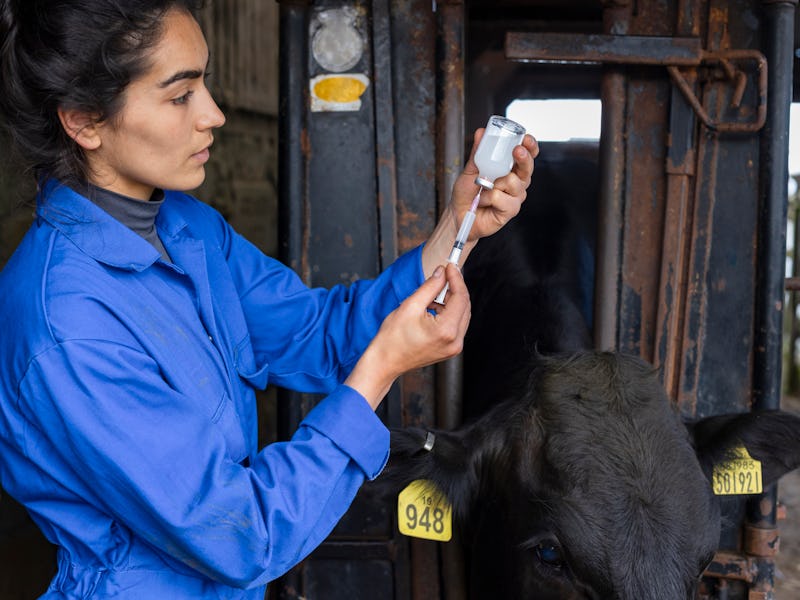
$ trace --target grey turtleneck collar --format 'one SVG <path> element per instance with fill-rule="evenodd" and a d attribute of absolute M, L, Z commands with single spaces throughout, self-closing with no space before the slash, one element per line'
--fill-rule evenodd
<path fill-rule="evenodd" d="M 114 192 L 88 183 L 86 196 L 95 204 L 150 243 L 158 250 L 165 261 L 172 262 L 158 235 L 155 225 L 155 221 L 161 206 L 164 201 L 164 190 L 156 189 L 149 201 L 143 201 Z"/>

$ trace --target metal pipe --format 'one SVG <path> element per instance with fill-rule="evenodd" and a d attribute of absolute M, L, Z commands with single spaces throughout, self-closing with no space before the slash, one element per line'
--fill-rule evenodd
<path fill-rule="evenodd" d="M 603 105 L 599 153 L 601 169 L 598 214 L 598 229 L 594 319 L 594 343 L 597 348 L 604 350 L 616 348 L 618 343 L 618 317 L 624 190 L 625 151 L 624 147 L 625 113 L 625 75 L 613 66 L 604 73 L 601 86 L 601 96 Z"/>
<path fill-rule="evenodd" d="M 793 394 L 797 392 L 799 385 L 798 378 L 796 345 L 798 334 L 798 321 L 797 317 L 798 295 L 796 291 L 800 289 L 800 250 L 800 207 L 797 203 L 798 195 L 796 192 L 793 209 L 793 224 L 792 277 L 787 279 L 785 287 L 789 303 L 788 326 L 789 336 L 787 368 L 789 372 L 786 386 L 788 394 Z"/>
<path fill-rule="evenodd" d="M 292 2 L 281 2 L 279 9 L 280 34 L 279 51 L 279 97 L 278 140 L 279 151 L 278 170 L 278 221 L 279 257 L 284 263 L 300 273 L 308 281 L 307 265 L 303 264 L 305 243 L 303 222 L 307 213 L 305 205 L 308 195 L 307 163 L 301 144 L 296 142 L 304 137 L 306 107 L 295 99 L 306 97 L 302 92 L 306 78 L 307 52 L 306 40 L 307 22 L 307 9 L 305 5 Z M 286 390 L 278 389 L 277 419 L 278 437 L 287 440 L 295 430 L 302 418 L 301 400 L 299 394 Z"/>
<path fill-rule="evenodd" d="M 278 192 L 279 258 L 286 264 L 297 271 L 308 281 L 307 266 L 303 265 L 304 248 L 303 223 L 305 218 L 308 181 L 308 164 L 303 150 L 304 144 L 297 142 L 304 138 L 306 131 L 306 106 L 297 100 L 305 97 L 304 88 L 307 77 L 307 54 L 306 33 L 308 29 L 307 5 L 293 2 L 280 2 L 279 11 L 280 32 L 279 43 L 279 98 L 278 141 L 279 153 L 278 176 Z"/>
<path fill-rule="evenodd" d="M 441 57 L 437 71 L 438 91 L 436 118 L 437 126 L 437 210 L 439 214 L 449 200 L 453 185 L 464 165 L 464 111 L 465 105 L 464 88 L 465 8 L 462 0 L 445 0 L 437 3 L 436 13 L 437 25 L 437 55 Z M 463 397 L 463 357 L 460 355 L 438 365 L 436 373 L 437 401 L 437 425 L 450 429 L 461 425 Z M 445 600 L 460 600 L 467 597 L 465 568 L 460 544 L 445 544 L 442 548 L 442 588 Z"/>
<path fill-rule="evenodd" d="M 308 196 L 307 162 L 298 140 L 304 139 L 306 106 L 295 99 L 305 97 L 302 92 L 304 83 L 307 78 L 307 3 L 279 2 L 279 12 L 280 34 L 279 39 L 278 176 L 278 250 L 280 259 L 309 280 L 302 260 L 306 244 L 303 235 L 303 222 L 306 214 L 305 203 Z M 302 419 L 302 396 L 298 393 L 279 388 L 276 415 L 278 439 L 289 439 Z M 296 568 L 281 577 L 276 583 L 284 596 L 288 590 L 293 590 L 295 594 L 303 594 L 303 583 L 301 574 Z"/>
<path fill-rule="evenodd" d="M 376 174 L 378 193 L 380 269 L 384 269 L 398 257 L 397 212 L 396 149 L 392 76 L 392 45 L 390 4 L 389 0 L 372 0 L 372 35 L 374 68 L 373 73 L 373 82 L 375 113 L 375 122 Z"/>
<path fill-rule="evenodd" d="M 759 233 L 758 256 L 757 317 L 755 339 L 753 409 L 777 408 L 780 404 L 781 382 L 782 312 L 784 291 L 787 211 L 788 201 L 788 145 L 789 115 L 792 93 L 794 16 L 796 0 L 779 2 L 764 0 L 763 5 L 763 30 L 764 50 L 770 69 L 768 84 L 767 118 L 761 137 Z"/>
<path fill-rule="evenodd" d="M 437 2 L 437 54 L 442 57 L 439 66 L 439 97 L 437 103 L 437 170 L 438 209 L 440 213 L 448 202 L 454 183 L 464 165 L 464 105 L 464 7 L 462 2 Z M 442 364 L 437 374 L 439 401 L 437 411 L 437 426 L 453 429 L 461 423 L 462 381 L 462 362 L 459 356 Z"/>
<path fill-rule="evenodd" d="M 613 349 L 618 346 L 619 301 L 620 291 L 623 214 L 624 210 L 625 162 L 626 77 L 621 67 L 607 66 L 602 78 L 601 89 L 602 112 L 601 121 L 601 134 L 599 147 L 600 175 L 598 210 L 597 252 L 594 317 L 594 345 L 601 350 Z M 603 0 L 603 32 L 624 36 L 628 31 L 632 7 L 628 1 Z"/>
<path fill-rule="evenodd" d="M 759 235 L 757 261 L 756 320 L 754 359 L 753 410 L 779 408 L 781 392 L 782 340 L 786 238 L 786 224 L 788 200 L 788 142 L 789 118 L 792 90 L 794 19 L 797 0 L 762 0 L 762 30 L 763 50 L 769 65 L 766 122 L 761 134 Z M 773 485 L 764 490 L 764 494 L 747 502 L 747 520 L 752 526 L 767 529 L 776 527 L 777 517 L 777 488 Z M 752 590 L 772 598 L 774 566 L 770 559 L 761 562 Z"/>

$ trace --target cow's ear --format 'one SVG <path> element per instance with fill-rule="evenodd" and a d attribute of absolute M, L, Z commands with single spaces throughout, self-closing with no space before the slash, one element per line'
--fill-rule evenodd
<path fill-rule="evenodd" d="M 405 428 L 391 430 L 391 454 L 386 468 L 376 481 L 385 493 L 396 494 L 412 481 L 421 479 L 433 482 L 438 490 L 449 500 L 456 515 L 465 515 L 469 505 L 474 497 L 477 481 L 470 467 L 470 458 L 472 453 L 464 441 L 464 433 L 457 431 L 428 430 L 416 428 Z"/>
<path fill-rule="evenodd" d="M 714 466 L 729 461 L 736 449 L 744 446 L 751 457 L 761 462 L 763 482 L 764 486 L 773 483 L 786 473 L 800 467 L 800 416 L 780 410 L 772 410 L 728 415 L 712 416 L 687 425 L 695 447 L 699 461 L 707 477 L 711 480 Z"/>

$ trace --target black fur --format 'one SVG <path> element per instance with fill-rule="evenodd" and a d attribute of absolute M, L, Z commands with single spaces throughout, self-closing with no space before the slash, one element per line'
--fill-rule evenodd
<path fill-rule="evenodd" d="M 639 358 L 619 353 L 584 351 L 568 355 L 536 356 L 524 395 L 497 405 L 478 420 L 455 431 L 437 431 L 432 451 L 422 449 L 428 431 L 416 428 L 393 431 L 391 461 L 377 483 L 393 494 L 414 479 L 430 479 L 452 503 L 457 523 L 469 552 L 470 597 L 597 598 L 637 599 L 693 598 L 698 577 L 716 549 L 720 531 L 720 510 L 709 481 L 711 464 L 726 457 L 729 446 L 745 443 L 754 457 L 764 462 L 765 484 L 799 465 L 800 418 L 782 412 L 716 417 L 703 420 L 687 429 L 664 392 L 654 368 Z M 548 560 L 554 549 L 560 557 L 555 568 Z"/>

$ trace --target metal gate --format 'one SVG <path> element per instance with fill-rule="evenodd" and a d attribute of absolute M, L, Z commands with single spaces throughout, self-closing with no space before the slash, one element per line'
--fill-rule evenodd
<path fill-rule="evenodd" d="M 464 157 L 464 136 L 518 97 L 597 97 L 603 100 L 602 134 L 597 154 L 601 176 L 598 203 L 594 321 L 596 347 L 631 351 L 662 367 L 665 387 L 686 418 L 779 405 L 786 204 L 788 114 L 792 82 L 792 49 L 796 1 L 734 0 L 516 2 L 400 0 L 281 2 L 281 221 L 283 258 L 312 285 L 328 285 L 373 275 L 428 235 Z M 274 598 L 464 598 L 464 584 L 456 548 L 399 536 L 390 509 L 360 498 L 323 547 L 270 589 Z M 722 539 L 722 549 L 706 575 L 703 598 L 771 598 L 777 511 L 775 488 L 742 505 Z M 405 376 L 382 405 L 382 416 L 389 425 L 425 424 L 446 427 L 459 424 L 460 363 L 456 361 Z M 281 430 L 288 437 L 316 398 L 286 393 L 281 402 Z"/>

